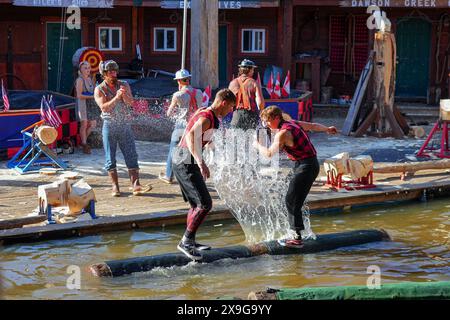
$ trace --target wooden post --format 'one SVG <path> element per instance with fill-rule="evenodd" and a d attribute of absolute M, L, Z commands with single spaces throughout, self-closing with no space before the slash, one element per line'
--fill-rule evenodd
<path fill-rule="evenodd" d="M 138 8 L 134 6 L 132 8 L 132 52 L 133 57 L 137 56 L 136 55 L 136 45 L 138 42 Z"/>
<path fill-rule="evenodd" d="M 191 17 L 196 17 L 191 19 L 191 63 L 192 85 L 195 87 L 204 88 L 210 85 L 212 89 L 216 89 L 219 85 L 218 60 L 218 37 L 219 33 L 218 24 L 218 1 L 202 0 L 192 0 L 191 5 Z"/>
<path fill-rule="evenodd" d="M 295 70 L 291 70 L 292 63 L 292 44 L 293 22 L 293 0 L 284 0 L 279 9 L 278 23 L 281 24 L 281 29 L 278 34 L 280 47 L 278 49 L 279 55 L 279 60 L 283 69 L 286 74 L 289 69 L 292 75 Z"/>

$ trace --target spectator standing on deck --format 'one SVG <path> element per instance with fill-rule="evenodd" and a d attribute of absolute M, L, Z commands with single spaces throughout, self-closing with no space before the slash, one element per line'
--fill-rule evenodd
<path fill-rule="evenodd" d="M 120 196 L 120 193 L 116 163 L 116 155 L 117 145 L 120 148 L 125 160 L 131 182 L 133 195 L 141 195 L 153 188 L 149 185 L 144 187 L 140 185 L 138 159 L 133 132 L 130 125 L 131 118 L 131 106 L 134 101 L 130 87 L 126 82 L 121 81 L 117 78 L 119 67 L 117 63 L 111 59 L 100 63 L 100 72 L 105 80 L 95 88 L 95 99 L 97 103 L 102 111 L 103 126 L 102 130 L 105 155 L 105 166 L 112 183 L 112 195 L 116 197 Z"/>
<path fill-rule="evenodd" d="M 172 161 L 174 149 L 179 142 L 189 119 L 202 105 L 202 91 L 194 88 L 190 85 L 191 75 L 188 70 L 182 69 L 177 71 L 174 80 L 178 81 L 179 90 L 173 95 L 172 100 L 167 112 L 167 116 L 175 118 L 175 127 L 172 133 L 171 138 L 165 173 L 160 173 L 159 179 L 169 184 L 173 184 L 173 178 Z"/>
<path fill-rule="evenodd" d="M 262 90 L 255 79 L 253 79 L 254 72 L 257 67 L 253 61 L 245 59 L 239 64 L 239 76 L 230 82 L 229 89 L 236 95 L 236 107 L 233 113 L 231 125 L 233 128 L 237 128 L 245 130 L 252 129 L 256 129 L 259 122 L 259 112 L 263 110 L 265 106 L 265 103 Z"/>
<path fill-rule="evenodd" d="M 79 64 L 78 77 L 75 82 L 76 96 L 76 107 L 78 119 L 80 122 L 80 127 L 79 131 L 81 140 L 81 146 L 84 153 L 89 154 L 91 153 L 91 148 L 87 143 L 87 139 L 97 124 L 97 119 L 99 119 L 101 111 L 94 99 L 94 84 L 91 75 L 91 67 L 88 61 L 84 61 Z"/>

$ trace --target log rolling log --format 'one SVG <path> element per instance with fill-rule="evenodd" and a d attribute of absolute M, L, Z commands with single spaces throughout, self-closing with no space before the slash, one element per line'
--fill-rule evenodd
<path fill-rule="evenodd" d="M 383 230 L 359 230 L 347 232 L 330 234 L 318 235 L 316 240 L 305 240 L 303 247 L 298 249 L 294 248 L 289 248 L 279 245 L 277 241 L 271 241 L 250 245 L 241 245 L 201 251 L 203 258 L 198 262 L 208 263 L 227 258 L 232 259 L 247 258 L 264 254 L 275 255 L 300 254 L 306 254 L 336 249 L 342 247 L 364 244 L 379 241 L 389 241 L 391 237 Z M 90 271 L 94 276 L 103 277 L 117 277 L 138 272 L 146 272 L 158 267 L 166 268 L 176 266 L 183 266 L 189 264 L 192 260 L 188 258 L 182 253 L 169 253 L 152 256 L 132 258 L 123 260 L 109 261 L 102 263 L 95 264 L 90 266 Z"/>

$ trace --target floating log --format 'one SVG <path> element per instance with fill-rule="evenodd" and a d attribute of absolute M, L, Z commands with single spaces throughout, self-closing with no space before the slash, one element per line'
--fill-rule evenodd
<path fill-rule="evenodd" d="M 417 162 L 394 163 L 387 165 L 375 165 L 374 170 L 373 168 L 374 173 L 398 173 L 415 172 L 421 170 L 429 170 L 433 169 L 437 170 L 442 169 L 450 169 L 450 159 L 446 159 L 442 160 L 438 160 Z"/>
<path fill-rule="evenodd" d="M 327 287 L 306 288 L 292 289 L 269 289 L 265 292 L 251 292 L 248 296 L 248 300 L 379 300 L 420 299 L 450 299 L 450 281 L 443 282 L 409 282 L 380 285 L 380 287 L 371 289 L 367 286 L 349 286 Z"/>
<path fill-rule="evenodd" d="M 290 248 L 279 245 L 277 241 L 271 241 L 260 243 L 253 245 L 242 245 L 201 251 L 202 257 L 201 263 L 208 263 L 227 258 L 231 259 L 246 258 L 267 254 L 272 255 L 305 254 L 312 253 L 336 249 L 342 247 L 357 245 L 373 242 L 390 240 L 389 235 L 383 230 L 358 230 L 347 232 L 330 234 L 318 235 L 316 240 L 305 240 L 303 248 Z M 132 258 L 123 260 L 110 261 L 102 263 L 91 265 L 90 269 L 93 275 L 100 277 L 117 277 L 138 272 L 146 272 L 158 267 L 166 268 L 176 266 L 183 266 L 193 261 L 181 253 L 169 253 L 153 256 Z"/>

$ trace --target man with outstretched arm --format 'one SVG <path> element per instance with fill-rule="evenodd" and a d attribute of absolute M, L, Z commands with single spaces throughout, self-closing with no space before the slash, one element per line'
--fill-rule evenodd
<path fill-rule="evenodd" d="M 196 233 L 199 227 L 212 207 L 212 200 L 206 185 L 205 180 L 209 178 L 210 174 L 209 169 L 203 159 L 202 154 L 203 148 L 211 141 L 213 130 L 219 128 L 219 119 L 224 117 L 233 110 L 236 100 L 235 95 L 228 89 L 223 89 L 218 92 L 212 105 L 207 108 L 201 108 L 192 116 L 187 125 L 183 136 L 178 147 L 186 156 L 178 159 L 174 159 L 173 168 L 175 176 L 179 183 L 185 201 L 190 203 L 190 207 L 187 217 L 187 227 L 182 239 L 176 248 L 193 260 L 201 260 L 202 257 L 199 251 L 209 249 L 209 247 L 196 243 L 195 239 Z"/>
<path fill-rule="evenodd" d="M 282 110 L 275 106 L 270 106 L 261 113 L 261 119 L 264 125 L 268 127 L 272 132 L 276 131 L 273 142 L 269 148 L 264 147 L 256 140 L 254 144 L 255 148 L 265 157 L 270 158 L 279 153 L 279 151 L 284 151 L 290 160 L 295 161 L 293 172 L 294 174 L 289 184 L 288 190 L 285 199 L 288 212 L 289 223 L 292 230 L 295 231 L 295 236 L 291 239 L 283 239 L 278 242 L 284 246 L 298 248 L 302 246 L 301 232 L 304 228 L 302 212 L 302 208 L 305 200 L 312 186 L 320 171 L 320 166 L 316 157 L 317 153 L 306 132 L 307 131 L 327 132 L 329 134 L 336 134 L 337 130 L 334 126 L 328 127 L 321 124 L 291 120 L 283 121 Z"/>

